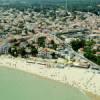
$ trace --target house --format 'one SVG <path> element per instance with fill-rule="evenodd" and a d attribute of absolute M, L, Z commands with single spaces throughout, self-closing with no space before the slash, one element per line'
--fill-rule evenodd
<path fill-rule="evenodd" d="M 96 56 L 100 56 L 100 52 L 96 52 Z"/>
<path fill-rule="evenodd" d="M 100 34 L 90 34 L 89 37 L 91 39 L 100 39 Z"/>
<path fill-rule="evenodd" d="M 84 48 L 80 48 L 78 51 L 79 53 L 83 55 L 84 53 Z"/>
<path fill-rule="evenodd" d="M 91 34 L 90 36 L 89 34 L 89 39 L 93 39 L 96 43 L 94 47 L 95 48 L 100 48 L 100 34 Z"/>
<path fill-rule="evenodd" d="M 0 46 L 0 54 L 8 54 L 8 51 L 11 45 L 8 43 L 5 44 Z"/>
<path fill-rule="evenodd" d="M 81 61 L 76 61 L 73 63 L 74 67 L 85 68 L 89 68 L 90 66 L 90 65 L 87 61 L 83 60 L 82 61 L 80 60 Z"/>

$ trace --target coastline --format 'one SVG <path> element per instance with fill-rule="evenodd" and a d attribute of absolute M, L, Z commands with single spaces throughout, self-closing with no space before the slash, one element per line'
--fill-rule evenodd
<path fill-rule="evenodd" d="M 88 70 L 89 69 L 73 68 L 67 67 L 63 69 L 55 68 L 48 68 L 44 65 L 41 65 L 34 63 L 35 64 L 31 63 L 27 63 L 27 60 L 22 58 L 16 58 L 10 57 L 3 55 L 4 56 L 0 56 L 0 66 L 4 66 L 10 68 L 16 69 L 27 72 L 33 74 L 44 77 L 45 78 L 50 79 L 61 82 L 61 83 L 68 84 L 79 89 L 79 90 L 86 91 L 88 91 L 84 93 L 91 93 L 95 95 L 99 95 L 97 96 L 100 97 L 100 74 L 98 74 Z M 97 100 L 99 99 L 94 99 Z"/>
<path fill-rule="evenodd" d="M 94 94 L 86 91 L 87 97 L 88 95 L 91 99 L 92 100 L 100 100 L 100 96 Z"/>

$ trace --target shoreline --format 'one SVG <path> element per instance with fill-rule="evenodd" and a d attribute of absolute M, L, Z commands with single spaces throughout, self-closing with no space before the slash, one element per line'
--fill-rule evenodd
<path fill-rule="evenodd" d="M 87 69 L 73 68 L 67 67 L 63 69 L 55 68 L 48 68 L 44 65 L 41 65 L 34 63 L 35 64 L 31 63 L 27 63 L 27 60 L 22 58 L 16 58 L 10 57 L 3 55 L 4 56 L 0 56 L 0 66 L 4 66 L 6 67 L 15 69 L 30 73 L 31 74 L 33 74 L 47 79 L 54 80 L 58 82 L 58 81 L 65 84 L 69 84 L 69 85 L 77 88 L 82 92 L 88 94 L 86 93 L 90 93 L 98 96 L 99 98 L 100 96 L 100 74 L 97 74 L 91 71 L 90 71 Z"/>
<path fill-rule="evenodd" d="M 100 100 L 100 96 L 94 94 L 86 91 L 87 97 L 88 95 L 91 99 L 92 100 Z"/>

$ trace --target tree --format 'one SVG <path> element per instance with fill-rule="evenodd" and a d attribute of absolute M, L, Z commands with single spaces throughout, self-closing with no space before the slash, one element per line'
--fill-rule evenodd
<path fill-rule="evenodd" d="M 92 48 L 89 46 L 87 46 L 84 48 L 84 52 L 93 53 Z"/>
<path fill-rule="evenodd" d="M 95 57 L 96 59 L 95 55 L 94 55 L 92 50 L 90 46 L 88 46 L 84 48 L 84 53 L 85 51 L 84 55 L 85 57 L 91 60 L 94 60 L 95 59 L 96 61 Z"/>
<path fill-rule="evenodd" d="M 91 46 L 88 46 L 84 48 L 84 53 L 85 51 L 84 55 L 86 58 L 90 60 L 99 65 L 100 65 L 100 56 L 97 56 L 95 55 L 96 51 L 92 50 Z"/>
<path fill-rule="evenodd" d="M 58 49 L 57 48 L 57 44 L 54 44 L 53 47 L 54 50 Z"/>
<path fill-rule="evenodd" d="M 96 63 L 97 59 L 95 55 L 90 52 L 85 52 L 84 56 L 90 60 Z"/>
<path fill-rule="evenodd" d="M 97 57 L 97 64 L 100 65 L 100 55 L 98 56 Z"/>
<path fill-rule="evenodd" d="M 56 59 L 56 54 L 54 52 L 51 54 L 53 59 Z"/>
<path fill-rule="evenodd" d="M 85 44 L 86 46 L 90 46 L 90 47 L 94 45 L 96 43 L 94 41 L 90 39 L 91 40 L 86 41 Z"/>
<path fill-rule="evenodd" d="M 19 56 L 18 55 L 18 51 L 16 46 L 13 46 L 8 49 L 8 53 L 15 57 Z"/>
<path fill-rule="evenodd" d="M 52 49 L 56 50 L 57 46 L 57 44 L 53 41 L 55 40 L 51 40 Z"/>
<path fill-rule="evenodd" d="M 77 51 L 78 51 L 79 48 L 84 48 L 85 44 L 85 40 L 81 39 L 83 40 L 76 39 L 78 40 L 75 40 L 71 41 L 71 45 L 74 50 Z"/>
<path fill-rule="evenodd" d="M 20 54 L 22 58 L 26 57 L 27 54 L 24 47 L 20 48 L 19 49 L 19 54 Z"/>
<path fill-rule="evenodd" d="M 38 44 L 39 46 L 44 48 L 45 46 L 46 37 L 42 36 L 43 37 L 39 37 L 38 40 Z"/>
<path fill-rule="evenodd" d="M 51 40 L 51 44 L 54 44 L 55 43 L 54 40 Z"/>
<path fill-rule="evenodd" d="M 38 50 L 33 46 L 31 46 L 31 53 L 33 56 L 37 56 L 38 52 Z"/>

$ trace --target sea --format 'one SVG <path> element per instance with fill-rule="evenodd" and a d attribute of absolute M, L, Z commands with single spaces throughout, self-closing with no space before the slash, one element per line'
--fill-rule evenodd
<path fill-rule="evenodd" d="M 0 0 L 0 5 L 7 5 L 8 3 L 8 5 L 12 4 L 13 5 L 19 5 L 20 4 L 29 6 L 27 5 L 34 5 L 38 4 L 43 6 L 47 6 L 51 5 L 55 6 L 59 5 L 60 6 L 66 6 L 66 2 L 69 9 L 78 8 L 82 9 L 82 8 L 86 7 L 87 10 L 89 6 L 90 7 L 91 5 L 91 7 L 95 7 L 100 4 L 100 0 Z"/>
<path fill-rule="evenodd" d="M 87 95 L 83 93 L 79 90 L 68 85 L 62 84 L 61 83 L 46 79 L 45 79 L 41 77 L 24 72 L 17 70 L 7 68 L 3 67 L 0 67 L 0 100 L 91 100 Z"/>

